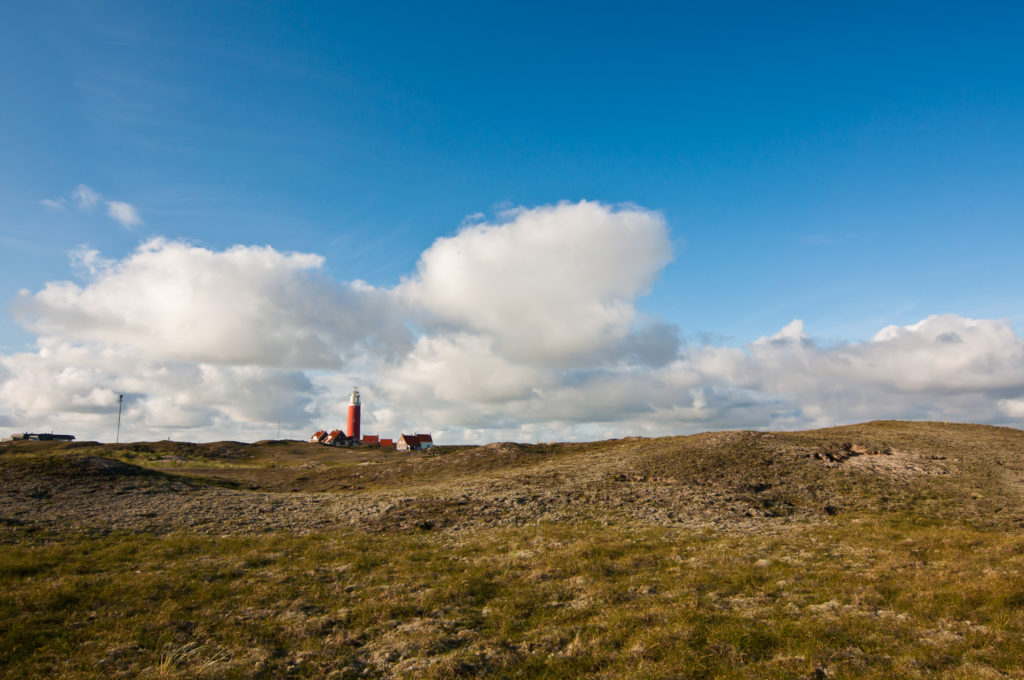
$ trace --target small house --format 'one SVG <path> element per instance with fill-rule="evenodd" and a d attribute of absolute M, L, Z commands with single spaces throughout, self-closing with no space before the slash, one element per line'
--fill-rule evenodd
<path fill-rule="evenodd" d="M 432 447 L 433 443 L 432 438 L 430 434 L 402 434 L 399 438 L 396 445 L 396 449 L 400 451 L 416 450 L 420 450 Z"/>
<path fill-rule="evenodd" d="M 331 446 L 347 446 L 348 440 L 346 433 L 341 430 L 333 430 L 322 443 Z"/>

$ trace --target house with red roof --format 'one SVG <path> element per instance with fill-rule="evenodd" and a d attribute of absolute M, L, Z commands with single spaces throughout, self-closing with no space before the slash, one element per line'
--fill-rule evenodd
<path fill-rule="evenodd" d="M 348 438 L 345 432 L 341 430 L 334 430 L 329 435 L 322 443 L 331 446 L 345 446 L 348 442 Z"/>

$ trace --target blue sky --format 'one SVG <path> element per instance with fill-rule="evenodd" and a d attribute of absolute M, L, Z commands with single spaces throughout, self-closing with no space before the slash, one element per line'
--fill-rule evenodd
<path fill-rule="evenodd" d="M 380 290 L 396 290 L 438 238 L 455 236 L 465 223 L 514 224 L 503 211 L 594 201 L 615 211 L 628 204 L 660 215 L 674 258 L 652 268 L 649 288 L 629 299 L 635 313 L 677 331 L 684 347 L 742 348 L 798 319 L 819 348 L 869 342 L 884 326 L 910 326 L 934 315 L 991 320 L 1019 330 L 1024 320 L 1019 259 L 1024 250 L 1024 51 L 1019 37 L 1024 11 L 1011 4 L 671 4 L 443 3 L 9 3 L 0 10 L 0 202 L 0 296 L 12 302 L 23 288 L 35 296 L 50 282 L 73 280 L 88 291 L 89 279 L 69 264 L 69 253 L 85 247 L 116 264 L 154 236 L 219 253 L 235 245 L 321 255 L 323 277 L 344 286 L 357 278 Z M 45 325 L 38 312 L 0 317 L 0 352 L 36 352 L 40 336 L 83 342 L 69 321 Z M 587 417 L 543 427 L 524 415 L 509 433 L 586 436 Z M 300 366 L 316 378 L 339 370 L 339 379 L 374 381 L 371 365 L 350 360 L 338 367 Z M 126 227 L 106 215 L 106 200 L 131 204 L 143 223 Z M 81 184 L 100 194 L 98 208 L 79 210 L 71 194 Z M 778 419 L 688 421 L 682 429 L 723 424 L 769 426 Z M 405 318 L 418 339 L 431 322 Z M 1004 386 L 992 404 L 1021 396 Z M 91 335 L 87 342 L 119 345 L 122 340 Z M 11 423 L 29 414 L 9 405 Z M 490 429 L 467 425 L 463 437 Z"/>

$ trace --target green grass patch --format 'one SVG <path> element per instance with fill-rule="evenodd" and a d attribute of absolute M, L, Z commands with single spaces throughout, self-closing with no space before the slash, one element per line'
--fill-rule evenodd
<path fill-rule="evenodd" d="M 930 525 L 852 517 L 829 525 L 800 525 L 773 536 L 551 524 L 528 528 L 483 530 L 470 534 L 332 532 L 302 537 L 281 534 L 219 537 L 186 534 L 103 536 L 30 534 L 6 527 L 0 569 L 0 677 L 306 677 L 693 678 L 927 678 L 1020 677 L 1024 646 L 1024 536 L 955 525 Z"/>

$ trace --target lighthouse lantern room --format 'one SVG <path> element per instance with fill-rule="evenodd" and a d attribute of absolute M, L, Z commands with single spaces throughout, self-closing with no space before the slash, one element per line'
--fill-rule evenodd
<path fill-rule="evenodd" d="M 358 442 L 360 439 L 360 396 L 357 388 L 354 387 L 350 397 L 350 401 L 348 409 L 347 435 L 349 439 Z"/>

